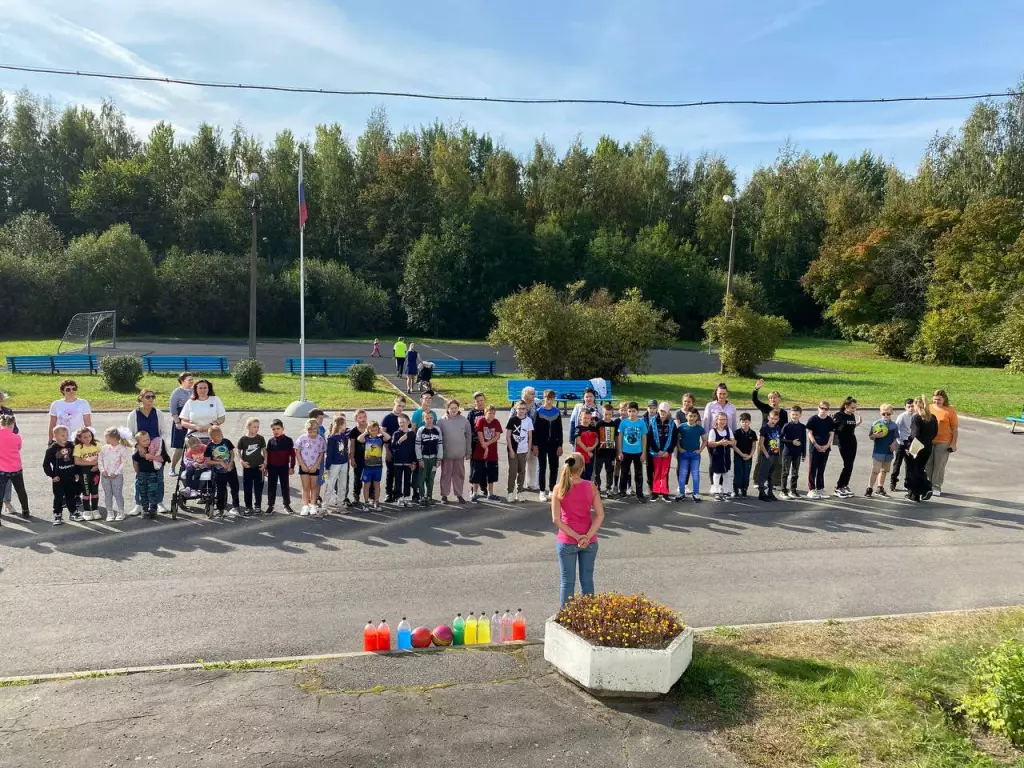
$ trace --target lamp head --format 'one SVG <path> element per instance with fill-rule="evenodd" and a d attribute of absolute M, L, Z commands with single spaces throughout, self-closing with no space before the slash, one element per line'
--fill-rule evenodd
<path fill-rule="evenodd" d="M 256 184 L 259 180 L 259 173 L 253 172 L 248 175 L 249 180 L 252 184 Z"/>
<path fill-rule="evenodd" d="M 723 196 L 723 201 L 730 204 L 735 202 L 735 198 L 731 195 L 727 195 L 729 194 Z"/>

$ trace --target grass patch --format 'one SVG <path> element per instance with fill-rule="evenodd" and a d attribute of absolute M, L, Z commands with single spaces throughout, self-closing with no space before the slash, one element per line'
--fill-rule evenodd
<path fill-rule="evenodd" d="M 207 376 L 227 408 L 234 410 L 282 410 L 299 396 L 299 378 L 288 374 L 265 374 L 261 393 L 241 392 L 230 375 Z M 361 392 L 354 389 L 345 375 L 306 377 L 307 397 L 323 407 L 350 409 L 354 406 L 391 407 L 395 391 L 378 375 L 373 391 Z M 45 410 L 59 395 L 57 388 L 62 376 L 46 374 L 20 374 L 0 373 L 0 390 L 9 393 L 9 406 L 17 410 Z M 136 405 L 136 395 L 116 393 L 106 389 L 100 375 L 71 374 L 79 386 L 79 396 L 89 401 L 94 410 L 125 410 Z M 177 385 L 176 375 L 144 375 L 139 386 L 153 388 L 157 394 L 159 408 L 165 409 L 170 394 Z"/>
<path fill-rule="evenodd" d="M 0 340 L 0 363 L 6 366 L 6 356 L 56 355 L 61 339 L 44 339 L 42 340 Z"/>
<path fill-rule="evenodd" d="M 787 625 L 727 632 L 713 631 L 698 636 L 692 665 L 679 685 L 679 704 L 687 716 L 707 724 L 741 759 L 751 766 L 839 768 L 900 765 L 921 768 L 994 768 L 998 766 L 1024 766 L 1024 755 L 1006 742 L 974 729 L 955 712 L 955 705 L 969 688 L 967 661 L 1003 640 L 1024 637 L 1024 608 L 902 619 L 882 619 L 814 625 Z"/>

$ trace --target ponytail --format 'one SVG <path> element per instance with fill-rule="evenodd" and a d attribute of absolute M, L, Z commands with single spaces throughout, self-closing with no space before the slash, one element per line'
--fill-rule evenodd
<path fill-rule="evenodd" d="M 564 498 L 568 494 L 572 487 L 572 480 L 580 477 L 585 467 L 585 461 L 582 455 L 578 453 L 572 453 L 566 458 L 560 473 L 555 491 L 556 496 L 560 499 Z"/>

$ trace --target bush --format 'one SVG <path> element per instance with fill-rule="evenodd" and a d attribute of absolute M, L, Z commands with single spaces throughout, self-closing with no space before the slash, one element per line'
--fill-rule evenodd
<path fill-rule="evenodd" d="M 987 347 L 993 353 L 1008 361 L 1007 366 L 1008 370 L 1017 373 L 1024 373 L 1024 291 L 1020 291 L 1006 304 L 1006 310 L 1003 320 L 994 328 L 989 337 Z"/>
<path fill-rule="evenodd" d="M 1009 640 L 972 663 L 973 685 L 977 693 L 965 695 L 959 710 L 992 731 L 1003 735 L 1017 746 L 1024 746 L 1024 640 Z"/>
<path fill-rule="evenodd" d="M 791 331 L 790 323 L 782 317 L 759 314 L 745 304 L 733 307 L 727 323 L 723 313 L 704 322 L 705 344 L 717 344 L 720 349 L 719 353 L 725 370 L 742 376 L 753 377 L 757 365 L 766 360 L 772 359 L 777 348 L 783 344 Z"/>
<path fill-rule="evenodd" d="M 860 334 L 873 344 L 874 348 L 879 354 L 896 359 L 906 359 L 917 327 L 913 322 L 904 319 L 881 323 L 865 327 Z"/>
<path fill-rule="evenodd" d="M 114 392 L 127 393 L 135 393 L 138 389 L 138 384 L 144 374 L 141 360 L 134 356 L 124 355 L 122 356 L 109 356 L 101 358 L 100 369 L 107 388 Z"/>
<path fill-rule="evenodd" d="M 594 645 L 610 647 L 627 647 L 653 649 L 664 649 L 683 631 L 684 625 L 676 613 L 662 604 L 648 599 L 642 594 L 625 595 L 617 593 L 604 593 L 592 596 L 578 595 L 571 599 L 561 608 L 555 618 L 556 622 Z"/>
<path fill-rule="evenodd" d="M 252 359 L 245 359 L 238 362 L 235 367 L 232 374 L 235 382 L 241 391 L 246 392 L 258 392 L 262 390 L 263 372 L 262 365 L 258 360 Z"/>
<path fill-rule="evenodd" d="M 985 324 L 979 316 L 964 307 L 951 307 L 943 309 L 930 311 L 925 314 L 910 350 L 912 358 L 918 361 L 934 364 L 974 365 L 986 361 L 986 355 L 982 347 L 982 342 L 986 332 Z"/>
<path fill-rule="evenodd" d="M 373 391 L 376 377 L 376 372 L 373 366 L 368 364 L 358 364 L 350 367 L 348 372 L 349 378 L 354 389 L 358 391 Z"/>

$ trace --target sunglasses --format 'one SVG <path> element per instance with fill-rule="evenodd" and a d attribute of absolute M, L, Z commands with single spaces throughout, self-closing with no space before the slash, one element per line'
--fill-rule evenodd
<path fill-rule="evenodd" d="M 69 386 L 64 388 L 63 392 L 77 391 L 78 387 L 76 386 Z"/>
<path fill-rule="evenodd" d="M 154 400 L 156 396 L 152 395 L 146 395 L 142 397 L 145 400 Z"/>

